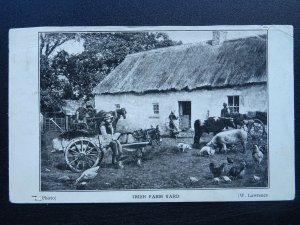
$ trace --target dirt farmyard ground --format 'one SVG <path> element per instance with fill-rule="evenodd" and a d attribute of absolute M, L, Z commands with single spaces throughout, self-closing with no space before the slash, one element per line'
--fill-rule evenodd
<path fill-rule="evenodd" d="M 239 145 L 233 150 L 227 152 L 227 154 L 216 152 L 214 156 L 210 157 L 201 157 L 197 155 L 198 149 L 193 148 L 185 153 L 180 152 L 177 148 L 179 142 L 192 144 L 193 138 L 180 138 L 176 140 L 169 138 L 164 138 L 161 146 L 153 148 L 151 146 L 147 147 L 143 159 L 142 166 L 138 167 L 133 157 L 129 157 L 124 163 L 124 169 L 116 169 L 111 163 L 111 153 L 106 154 L 100 165 L 99 173 L 96 178 L 88 182 L 85 190 L 104 190 L 137 189 L 171 189 L 210 188 L 227 188 L 268 187 L 268 161 L 267 152 L 265 153 L 263 161 L 259 167 L 255 166 L 252 156 L 252 148 L 258 141 L 250 139 L 248 141 L 246 154 L 241 152 L 241 146 Z M 63 152 L 59 152 L 51 153 L 51 141 L 57 134 L 48 134 L 42 139 L 41 162 L 41 187 L 42 191 L 51 190 L 76 190 L 75 181 L 80 175 L 71 171 L 65 163 Z M 233 158 L 234 162 L 233 166 L 239 166 L 242 160 L 245 160 L 247 164 L 243 179 L 234 180 L 230 183 L 221 182 L 218 184 L 214 184 L 209 168 L 209 163 L 213 162 L 216 166 L 226 161 L 227 157 Z M 212 138 L 212 135 L 206 135 L 202 140 L 203 144 Z M 195 177 L 200 181 L 193 183 L 190 181 L 189 177 Z M 225 169 L 225 176 L 233 165 L 228 165 Z M 253 175 L 260 177 L 260 181 L 254 182 Z M 71 180 L 59 180 L 64 176 L 68 176 Z M 266 137 L 265 137 L 261 143 L 266 143 Z"/>

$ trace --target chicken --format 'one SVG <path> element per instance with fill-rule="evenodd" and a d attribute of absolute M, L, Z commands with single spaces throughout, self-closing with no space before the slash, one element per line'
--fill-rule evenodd
<path fill-rule="evenodd" d="M 215 166 L 214 163 L 211 163 L 210 162 L 209 167 L 210 170 L 213 175 L 213 177 L 220 177 L 225 170 L 226 163 L 222 163 L 222 165 L 218 167 Z"/>
<path fill-rule="evenodd" d="M 227 157 L 227 161 L 229 164 L 233 164 L 233 162 L 234 162 L 231 158 Z"/>
<path fill-rule="evenodd" d="M 253 175 L 253 179 L 252 177 L 253 182 L 257 182 L 261 180 L 261 178 L 259 176 Z"/>
<path fill-rule="evenodd" d="M 188 150 L 192 149 L 190 145 L 182 143 L 179 143 L 177 146 L 181 152 L 186 152 L 186 150 Z"/>
<path fill-rule="evenodd" d="M 80 182 L 85 180 L 85 181 L 94 179 L 97 175 L 98 174 L 99 166 L 95 167 L 93 167 L 84 171 L 79 178 L 76 179 L 75 185 L 79 183 Z"/>
<path fill-rule="evenodd" d="M 244 161 L 243 161 L 240 166 L 236 166 L 231 168 L 228 173 L 228 176 L 232 178 L 232 179 L 243 178 L 245 171 L 246 166 L 246 162 Z"/>
<path fill-rule="evenodd" d="M 231 183 L 231 179 L 227 176 L 222 176 L 221 179 L 226 183 Z"/>
<path fill-rule="evenodd" d="M 189 177 L 189 180 L 191 184 L 196 183 L 200 180 L 195 177 Z"/>
<path fill-rule="evenodd" d="M 87 186 L 87 182 L 83 182 L 79 183 L 76 187 L 76 190 L 86 190 Z"/>
<path fill-rule="evenodd" d="M 262 146 L 258 146 L 259 150 L 264 154 L 266 154 L 268 150 L 268 144 L 263 144 Z"/>
<path fill-rule="evenodd" d="M 204 146 L 199 152 L 198 155 L 201 156 L 207 156 L 205 155 L 209 156 L 213 156 L 215 152 L 216 151 L 212 148 L 208 146 Z"/>
<path fill-rule="evenodd" d="M 252 156 L 254 161 L 257 165 L 261 165 L 260 164 L 264 156 L 262 152 L 257 145 L 254 145 L 254 150 L 253 148 Z"/>
<path fill-rule="evenodd" d="M 71 178 L 69 176 L 65 175 L 60 177 L 59 176 L 58 180 L 63 182 L 67 182 L 71 180 Z"/>
<path fill-rule="evenodd" d="M 213 184 L 219 184 L 220 180 L 218 177 L 215 177 L 213 180 Z"/>

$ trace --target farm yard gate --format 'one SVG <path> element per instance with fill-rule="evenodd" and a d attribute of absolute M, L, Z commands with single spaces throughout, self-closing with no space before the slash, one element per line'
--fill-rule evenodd
<path fill-rule="evenodd" d="M 43 120 L 43 124 L 42 128 L 44 132 L 47 131 L 65 131 L 66 129 L 66 119 L 61 117 L 47 117 L 45 116 Z"/>

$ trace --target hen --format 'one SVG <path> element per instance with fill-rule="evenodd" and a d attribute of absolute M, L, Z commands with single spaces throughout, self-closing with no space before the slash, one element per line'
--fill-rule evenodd
<path fill-rule="evenodd" d="M 254 145 L 254 149 L 253 150 L 252 155 L 254 162 L 258 165 L 260 164 L 264 156 L 262 152 L 257 145 Z"/>
<path fill-rule="evenodd" d="M 210 170 L 213 175 L 213 177 L 220 177 L 224 172 L 226 164 L 227 163 L 222 163 L 221 166 L 217 167 L 213 164 L 215 163 L 211 163 L 210 162 L 209 167 Z"/>
<path fill-rule="evenodd" d="M 228 157 L 227 156 L 227 161 L 229 164 L 233 164 L 234 163 L 233 159 L 232 159 Z"/>
<path fill-rule="evenodd" d="M 229 170 L 228 175 L 228 176 L 232 178 L 232 179 L 243 178 L 245 171 L 246 163 L 247 162 L 243 161 L 240 166 L 233 167 Z"/>

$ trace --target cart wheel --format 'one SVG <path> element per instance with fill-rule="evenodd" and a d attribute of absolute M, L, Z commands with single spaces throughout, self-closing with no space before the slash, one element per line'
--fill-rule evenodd
<path fill-rule="evenodd" d="M 266 133 L 265 131 L 265 127 L 263 123 L 259 120 L 258 119 L 254 119 L 252 124 L 249 126 L 249 130 L 248 131 L 250 135 L 259 136 L 260 136 L 260 137 Z"/>
<path fill-rule="evenodd" d="M 86 138 L 77 138 L 70 142 L 66 148 L 65 153 L 65 159 L 69 167 L 75 172 L 81 172 L 92 167 L 98 166 L 99 161 L 100 163 L 103 157 L 103 150 L 98 147 L 95 143 L 90 140 Z"/>

